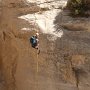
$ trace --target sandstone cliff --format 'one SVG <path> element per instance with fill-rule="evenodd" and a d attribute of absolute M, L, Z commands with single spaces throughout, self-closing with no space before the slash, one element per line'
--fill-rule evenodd
<path fill-rule="evenodd" d="M 88 22 L 86 18 L 82 19 L 82 18 L 77 19 L 73 19 L 67 15 L 68 14 L 64 12 L 60 13 L 56 16 L 54 24 L 56 25 L 56 28 L 61 28 L 63 25 L 62 29 L 64 33 L 63 37 L 61 38 L 57 38 L 57 40 L 55 41 L 50 41 L 47 39 L 51 36 L 47 34 L 40 34 L 40 48 L 41 52 L 38 57 L 37 55 L 37 51 L 30 46 L 29 41 L 29 37 L 30 37 L 36 32 L 34 31 L 21 31 L 22 26 L 23 27 L 27 27 L 31 28 L 36 29 L 35 26 L 34 26 L 30 24 L 26 21 L 18 19 L 17 17 L 24 14 L 38 12 L 40 8 L 35 4 L 30 4 L 30 6 L 27 6 L 23 0 L 4 0 L 1 2 L 0 11 L 0 90 L 89 90 L 90 88 L 90 60 L 89 62 L 90 56 L 90 34 L 89 19 L 88 17 Z M 88 26 L 85 24 L 88 23 Z M 78 23 L 79 24 L 81 25 L 79 27 Z M 38 68 L 37 65 L 37 61 L 38 63 Z M 62 17 L 62 21 L 61 23 L 61 19 Z M 60 16 L 63 15 L 63 17 Z"/>

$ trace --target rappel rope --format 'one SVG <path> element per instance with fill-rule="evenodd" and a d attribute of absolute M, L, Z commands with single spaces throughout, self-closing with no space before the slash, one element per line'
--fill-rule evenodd
<path fill-rule="evenodd" d="M 39 52 L 40 50 L 38 46 L 37 53 L 37 58 L 36 69 L 37 67 L 36 73 L 37 71 L 36 75 L 37 79 L 36 77 L 37 81 L 37 90 L 38 88 L 38 78 L 39 66 L 39 61 L 38 60 L 39 56 Z M 35 14 L 34 13 L 35 21 L 34 25 L 38 26 L 37 23 L 36 22 L 37 18 Z M 45 21 L 45 27 L 47 31 L 46 23 L 46 19 Z M 39 33 L 39 30 L 38 32 L 39 26 L 38 28 L 37 30 L 36 28 L 36 32 Z M 41 12 L 41 9 L 38 11 Z M 47 15 L 46 17 L 48 18 Z"/>
<path fill-rule="evenodd" d="M 36 84 L 37 82 L 36 86 L 37 90 L 38 90 L 38 77 L 39 65 L 38 59 L 39 53 L 39 45 L 38 47 L 37 52 L 37 56 L 36 69 Z M 37 18 L 35 14 L 34 13 L 35 19 L 35 23 L 34 24 L 38 24 L 36 22 Z M 39 33 L 38 29 L 36 29 L 36 32 Z M 38 25 L 36 25 L 36 26 L 37 26 Z"/>
<path fill-rule="evenodd" d="M 37 66 L 36 64 L 37 68 L 37 73 L 38 71 L 38 51 L 39 47 L 37 50 Z M 34 13 L 35 21 L 34 26 L 36 23 L 36 19 L 37 21 L 36 15 Z M 38 32 L 38 30 L 36 29 L 37 34 Z"/>
<path fill-rule="evenodd" d="M 38 58 L 40 51 L 39 47 L 38 46 L 37 53 L 37 73 L 38 71 L 39 67 L 38 69 L 39 63 L 38 62 Z M 37 18 L 35 14 L 34 13 L 35 19 L 35 24 L 37 24 L 36 22 Z M 38 27 L 39 28 L 35 30 L 38 30 L 35 32 L 39 33 L 38 29 L 40 28 Z M 46 22 L 45 20 L 45 22 L 45 25 L 47 31 Z M 41 10 L 40 8 L 39 12 L 40 14 Z M 38 26 L 39 25 L 37 25 L 37 26 Z"/>
<path fill-rule="evenodd" d="M 37 73 L 38 71 L 38 66 L 39 62 L 38 64 L 38 58 L 40 51 L 40 49 L 38 45 L 37 54 Z M 35 23 L 33 23 L 37 25 L 35 26 L 38 26 L 37 23 L 36 22 L 37 18 L 35 14 L 34 15 L 35 19 Z M 38 27 L 38 29 L 36 29 L 36 32 L 39 33 L 39 29 L 38 31 L 39 27 Z M 41 12 L 41 9 L 38 11 Z"/>

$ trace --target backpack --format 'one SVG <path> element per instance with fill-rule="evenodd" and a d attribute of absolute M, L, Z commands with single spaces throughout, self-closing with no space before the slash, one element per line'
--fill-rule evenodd
<path fill-rule="evenodd" d="M 33 35 L 30 39 L 30 43 L 32 44 L 36 44 L 37 42 L 35 35 L 34 37 Z"/>

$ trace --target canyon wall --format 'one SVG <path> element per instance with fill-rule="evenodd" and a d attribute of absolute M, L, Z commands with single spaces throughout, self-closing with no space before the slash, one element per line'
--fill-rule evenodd
<path fill-rule="evenodd" d="M 26 21 L 18 19 L 19 16 L 24 15 L 24 14 L 38 12 L 38 8 L 39 8 L 36 4 L 32 4 L 29 6 L 25 5 L 25 1 L 24 3 L 23 0 L 4 0 L 1 2 L 0 11 L 0 90 L 90 90 L 90 34 L 89 21 L 87 22 L 87 19 L 80 19 L 78 22 L 78 19 L 73 19 L 68 17 L 64 12 L 61 14 L 61 12 L 57 14 L 54 24 L 57 26 L 54 28 L 60 28 L 61 25 L 65 28 L 62 28 L 64 35 L 63 34 L 62 38 L 57 38 L 57 40 L 55 41 L 49 41 L 51 40 L 47 39 L 51 37 L 51 35 L 41 33 L 40 36 L 40 54 L 38 55 L 36 50 L 32 48 L 29 42 L 29 38 L 37 31 L 22 31 L 21 29 L 25 27 L 36 29 L 37 28 Z M 89 25 L 85 28 L 84 28 L 85 23 L 89 23 L 87 24 Z M 61 15 L 63 15 L 62 19 L 63 19 L 61 24 L 61 18 L 60 14 Z M 31 12 L 33 7 L 35 11 Z M 80 27 L 75 23 L 79 24 L 81 23 Z M 72 21 L 72 24 L 69 22 Z M 83 27 L 82 25 L 83 22 Z"/>

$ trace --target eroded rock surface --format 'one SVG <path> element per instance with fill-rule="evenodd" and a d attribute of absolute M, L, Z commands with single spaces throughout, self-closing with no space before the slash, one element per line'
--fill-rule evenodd
<path fill-rule="evenodd" d="M 57 38 L 57 40 L 55 41 L 51 41 L 47 39 L 50 38 L 50 35 L 40 34 L 40 48 L 41 52 L 38 57 L 37 55 L 37 51 L 30 46 L 29 41 L 29 37 L 30 37 L 36 32 L 34 31 L 22 31 L 21 29 L 24 27 L 36 29 L 35 26 L 23 20 L 18 19 L 19 16 L 23 14 L 32 13 L 38 12 L 39 7 L 35 4 L 28 5 L 24 4 L 23 0 L 4 0 L 0 3 L 2 3 L 0 7 L 0 58 L 0 90 L 89 90 L 90 88 L 90 60 L 89 62 L 90 56 L 90 34 L 89 30 L 90 28 L 86 26 L 79 30 L 79 27 L 76 26 L 77 30 L 72 28 L 72 26 L 69 26 L 70 24 L 74 26 L 77 21 L 77 20 L 73 19 L 63 12 L 58 14 L 57 15 L 54 23 L 57 27 L 55 28 L 62 28 L 64 34 L 62 38 Z M 32 10 L 32 7 L 35 8 L 35 11 Z M 87 20 L 85 17 L 83 20 Z M 88 28 L 88 30 L 86 29 L 84 28 Z M 79 22 L 80 24 L 80 19 Z M 89 22 L 88 20 L 87 23 Z"/>

